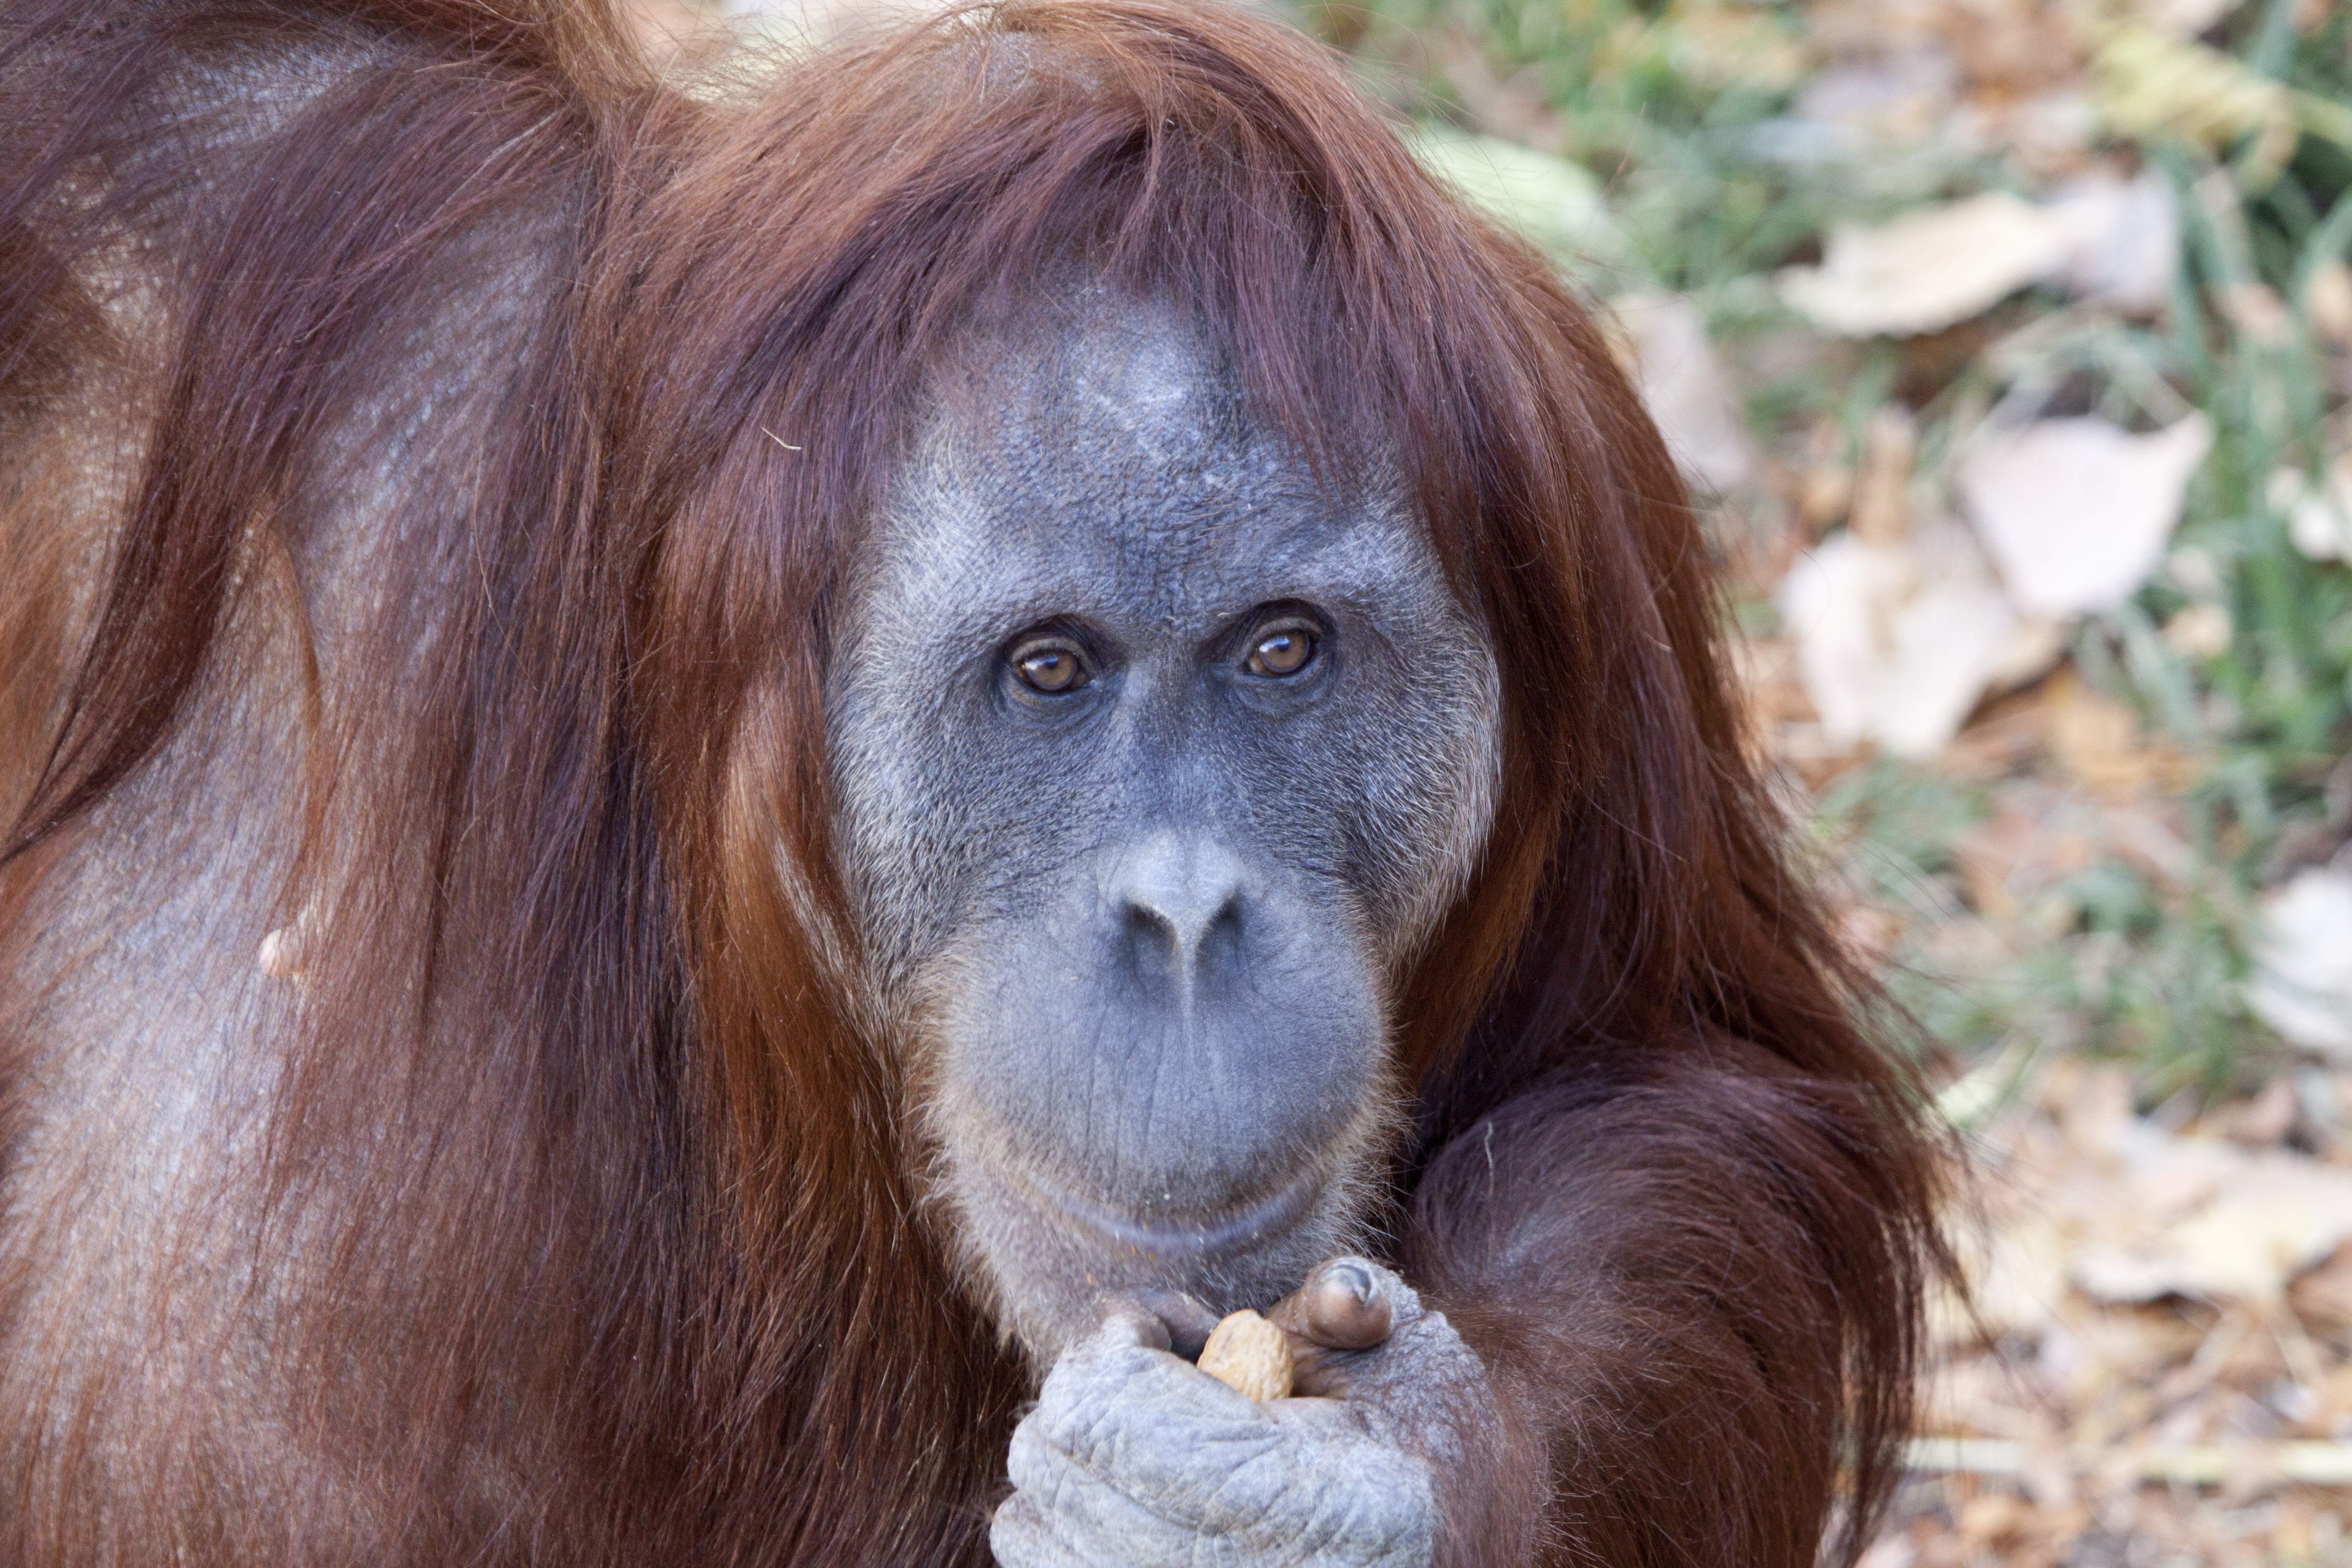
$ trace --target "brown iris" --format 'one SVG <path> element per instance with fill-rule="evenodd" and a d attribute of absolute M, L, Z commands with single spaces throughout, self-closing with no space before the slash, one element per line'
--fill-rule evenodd
<path fill-rule="evenodd" d="M 1085 682 L 1085 668 L 1078 650 L 1066 643 L 1033 644 L 1014 655 L 1014 667 L 1022 681 L 1036 692 L 1057 696 L 1074 689 Z"/>
<path fill-rule="evenodd" d="M 1249 673 L 1256 676 L 1280 678 L 1294 675 L 1305 668 L 1314 657 L 1317 644 L 1314 635 L 1304 628 L 1291 627 L 1272 631 L 1261 636 L 1252 648 L 1245 666 Z"/>

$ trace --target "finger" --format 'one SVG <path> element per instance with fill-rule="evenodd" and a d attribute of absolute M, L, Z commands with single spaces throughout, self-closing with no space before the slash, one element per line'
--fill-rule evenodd
<path fill-rule="evenodd" d="M 1059 1357 L 1039 1389 L 1037 1404 L 1016 1427 L 1013 1441 L 1016 1483 L 1027 1489 L 1054 1479 L 1043 1473 L 1024 1477 L 1018 1467 L 1034 1445 L 1069 1458 L 1089 1473 L 1108 1474 L 1121 1467 L 1118 1456 L 1137 1444 L 1147 1447 L 1181 1429 L 1244 1418 L 1255 1408 L 1248 1401 L 1163 1348 L 1168 1333 L 1160 1321 L 1130 1304 L 1106 1316 L 1099 1329 Z"/>
<path fill-rule="evenodd" d="M 1359 1257 L 1343 1257 L 1322 1263 L 1299 1289 L 1277 1306 L 1270 1315 L 1279 1327 L 1319 1348 L 1339 1351 L 1368 1351 L 1387 1342 L 1396 1324 L 1402 1284 L 1391 1272 Z"/>
<path fill-rule="evenodd" d="M 1067 1357 L 1048 1374 L 1036 1405 L 1014 1428 L 1007 1465 L 1014 1486 L 1053 1500 L 1075 1484 L 1102 1483 L 1136 1499 L 1183 1499 L 1203 1469 L 1260 1462 L 1278 1440 L 1261 1406 L 1173 1355 L 1138 1345 Z"/>
<path fill-rule="evenodd" d="M 1397 1300 L 1390 1273 L 1360 1258 L 1343 1258 L 1326 1264 L 1305 1289 L 1306 1336 L 1326 1348 L 1352 1351 L 1367 1350 L 1387 1342 L 1394 1323 Z"/>
<path fill-rule="evenodd" d="M 1097 1329 L 1084 1341 L 1079 1348 L 1097 1352 L 1139 1347 L 1165 1351 L 1171 1348 L 1171 1327 L 1159 1310 L 1139 1294 L 1122 1294 L 1104 1297 L 1097 1303 L 1100 1317 Z"/>
<path fill-rule="evenodd" d="M 990 1546 L 998 1568 L 1079 1568 L 1084 1561 L 1055 1512 L 1027 1492 L 1017 1492 L 999 1506 L 991 1522 Z"/>
<path fill-rule="evenodd" d="M 1133 1299 L 1160 1320 L 1168 1334 L 1168 1347 L 1176 1354 L 1189 1360 L 1196 1360 L 1220 1319 L 1214 1310 L 1189 1293 L 1174 1290 L 1145 1289 L 1133 1292 Z"/>
<path fill-rule="evenodd" d="M 1100 1409 L 1118 1396 L 1130 1397 L 1165 1384 L 1172 1376 L 1197 1377 L 1193 1369 L 1166 1351 L 1168 1331 L 1158 1318 L 1132 1301 L 1115 1298 L 1103 1301 L 1103 1314 L 1096 1330 L 1066 1349 L 1055 1361 L 1040 1387 L 1036 1405 L 1015 1431 L 1014 1448 L 1019 1453 L 1025 1434 L 1032 1441 L 1050 1431 L 1054 1447 L 1082 1454 Z M 1016 1483 L 1030 1484 L 1016 1474 Z"/>

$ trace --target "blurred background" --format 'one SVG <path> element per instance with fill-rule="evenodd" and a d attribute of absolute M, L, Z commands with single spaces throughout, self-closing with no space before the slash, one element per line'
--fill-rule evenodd
<path fill-rule="evenodd" d="M 1727 578 L 1755 746 L 1783 781 L 1855 948 L 1880 963 L 1935 1052 L 1941 1108 L 1980 1156 L 1979 1215 L 1968 1226 L 1978 1313 L 1938 1312 L 1936 1384 L 1896 1515 L 1868 1565 L 2352 1564 L 2352 10 L 2336 0 L 1833 0 L 1803 7 L 1692 0 L 1295 0 L 1274 7 L 1347 56 L 1434 170 L 1550 250 L 1594 303 L 1687 471 Z M 865 0 L 638 0 L 648 47 L 688 69 L 742 38 L 782 48 L 906 10 Z"/>

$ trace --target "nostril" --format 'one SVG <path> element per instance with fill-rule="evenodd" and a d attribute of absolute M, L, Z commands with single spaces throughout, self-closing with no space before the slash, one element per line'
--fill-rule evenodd
<path fill-rule="evenodd" d="M 1131 931 L 1145 936 L 1180 955 L 1197 952 L 1223 929 L 1238 926 L 1241 902 L 1238 889 L 1230 891 L 1212 908 L 1204 902 L 1171 908 L 1167 903 L 1155 903 L 1129 897 L 1126 916 Z"/>
<path fill-rule="evenodd" d="M 1130 935 L 1156 946 L 1172 949 L 1181 945 L 1181 939 L 1173 923 L 1160 910 L 1144 901 L 1130 898 L 1126 906 L 1126 922 Z"/>

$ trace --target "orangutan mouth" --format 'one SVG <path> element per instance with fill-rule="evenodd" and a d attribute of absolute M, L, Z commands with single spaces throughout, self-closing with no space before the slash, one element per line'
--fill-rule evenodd
<path fill-rule="evenodd" d="M 1308 1172 L 1266 1195 L 1240 1206 L 1203 1215 L 1148 1218 L 1033 1181 L 1028 1183 L 1055 1216 L 1114 1250 L 1129 1252 L 1161 1261 L 1195 1261 L 1245 1252 L 1261 1242 L 1290 1231 L 1312 1210 L 1325 1184 L 1320 1173 Z"/>

